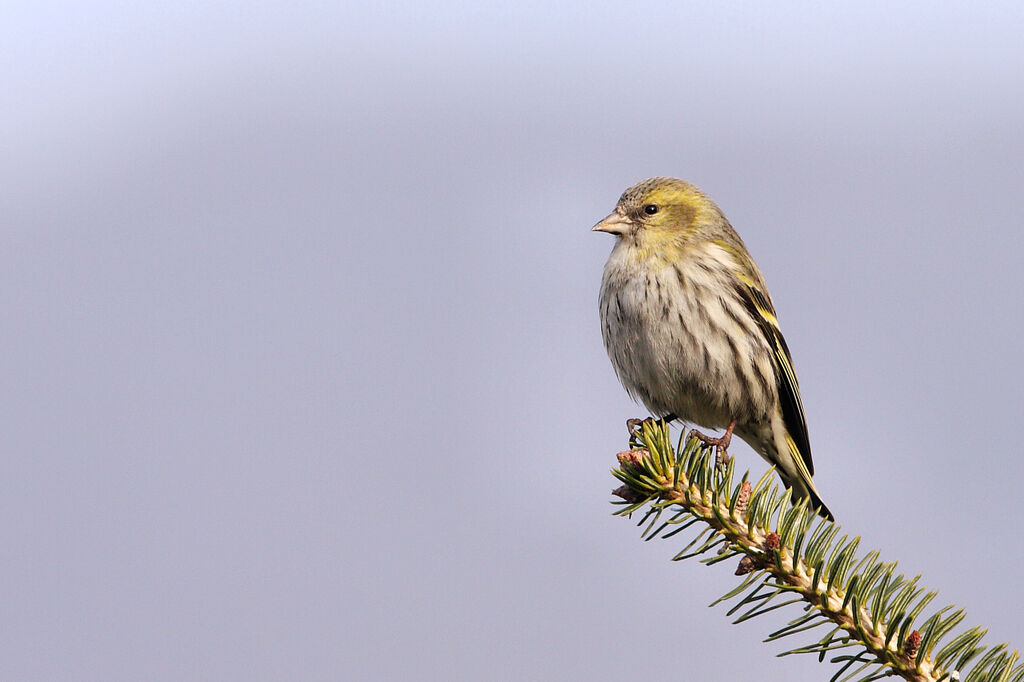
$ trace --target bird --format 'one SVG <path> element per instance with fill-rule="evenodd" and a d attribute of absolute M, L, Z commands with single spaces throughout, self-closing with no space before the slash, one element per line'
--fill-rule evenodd
<path fill-rule="evenodd" d="M 697 187 L 678 178 L 656 177 L 632 185 L 621 195 L 613 212 L 593 226 L 593 230 L 614 235 L 615 242 L 604 269 L 599 298 L 602 338 L 617 377 L 629 395 L 660 418 L 682 420 L 708 429 L 726 429 L 718 439 L 695 432 L 702 441 L 715 445 L 722 458 L 734 433 L 774 467 L 795 497 L 804 498 L 825 518 L 835 520 L 812 482 L 814 470 L 804 410 L 793 362 L 762 273 L 720 208 Z"/>

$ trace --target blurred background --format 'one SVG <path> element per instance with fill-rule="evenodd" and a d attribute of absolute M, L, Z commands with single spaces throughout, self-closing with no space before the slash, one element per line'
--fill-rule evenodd
<path fill-rule="evenodd" d="M 670 562 L 681 542 L 642 543 L 634 524 L 611 516 L 614 454 L 626 446 L 625 418 L 645 415 L 618 385 L 600 340 L 596 292 L 612 238 L 589 231 L 630 183 L 653 175 L 678 175 L 699 185 L 722 206 L 765 272 L 800 376 L 820 491 L 844 526 L 951 602 L 968 608 L 966 622 L 990 627 L 986 642 L 1021 646 L 1021 443 L 1014 429 L 1024 421 L 1021 192 L 1024 187 L 1024 10 L 1019 3 L 791 4 L 642 2 L 620 7 L 530 1 L 514 3 L 9 3 L 0 8 L 0 222 L 0 376 L 0 622 L 4 641 L 0 677 L 9 680 L 421 680 L 618 679 L 674 675 L 689 679 L 824 679 L 836 670 L 811 659 L 773 657 L 786 647 L 759 641 L 788 619 L 782 611 L 738 626 L 707 604 L 734 585 L 733 566 Z M 733 448 L 740 466 L 760 475 L 766 465 L 745 446 Z"/>

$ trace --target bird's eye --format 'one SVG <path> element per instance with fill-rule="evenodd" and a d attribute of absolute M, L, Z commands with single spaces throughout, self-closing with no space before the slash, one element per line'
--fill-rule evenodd
<path fill-rule="evenodd" d="M 648 204 L 643 207 L 644 212 L 649 215 L 655 214 L 659 211 L 659 207 L 654 204 Z"/>

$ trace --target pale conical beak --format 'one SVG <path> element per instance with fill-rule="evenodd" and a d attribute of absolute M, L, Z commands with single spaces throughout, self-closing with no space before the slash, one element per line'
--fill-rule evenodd
<path fill-rule="evenodd" d="M 593 226 L 592 230 L 605 232 L 621 236 L 626 234 L 630 230 L 634 224 L 632 220 L 616 210 Z"/>

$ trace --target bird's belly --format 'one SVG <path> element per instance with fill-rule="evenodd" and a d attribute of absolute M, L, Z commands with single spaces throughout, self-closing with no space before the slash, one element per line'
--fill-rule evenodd
<path fill-rule="evenodd" d="M 698 297 L 673 288 L 673 282 L 662 280 L 660 286 L 651 287 L 645 278 L 607 282 L 601 297 L 602 327 L 606 346 L 620 380 L 631 395 L 641 401 L 655 414 L 673 413 L 685 421 L 712 428 L 724 427 L 733 419 L 757 421 L 765 417 L 774 398 L 766 381 L 758 381 L 755 363 L 766 364 L 764 343 L 740 327 L 723 311 L 714 308 L 724 306 L 717 297 Z M 703 299 L 711 301 L 710 305 L 698 304 Z"/>

